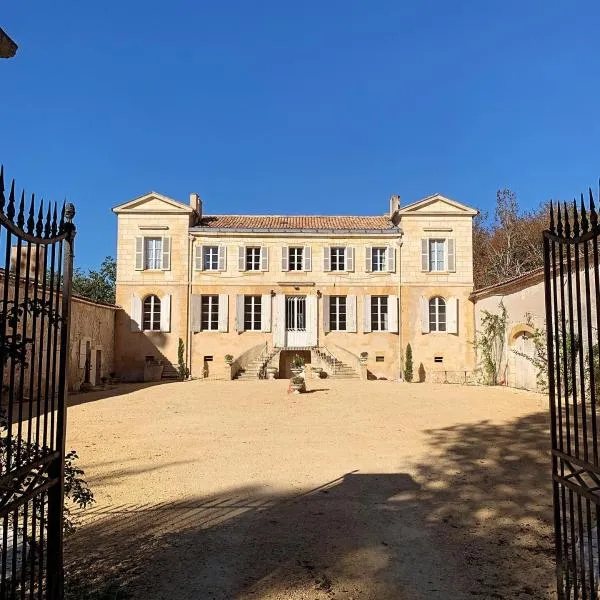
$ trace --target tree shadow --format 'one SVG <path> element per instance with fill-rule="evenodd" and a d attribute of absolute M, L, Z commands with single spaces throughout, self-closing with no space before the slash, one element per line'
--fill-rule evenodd
<path fill-rule="evenodd" d="M 443 599 L 553 599 L 553 557 L 551 519 L 551 486 L 547 414 L 537 413 L 500 426 L 487 421 L 428 431 L 431 458 L 405 473 L 349 473 L 304 493 L 276 492 L 261 486 L 238 487 L 214 496 L 155 504 L 97 507 L 86 516 L 87 524 L 67 540 L 67 558 L 72 568 L 101 572 L 116 572 L 134 592 L 134 598 L 198 598 L 247 600 L 265 598 L 408 600 Z"/>
<path fill-rule="evenodd" d="M 69 393 L 67 403 L 69 407 L 90 403 L 97 401 L 128 394 L 151 387 L 169 385 L 182 382 L 175 380 L 163 380 L 158 382 L 130 383 L 121 383 L 109 386 L 105 389 L 100 389 L 93 391 L 87 392 Z"/>

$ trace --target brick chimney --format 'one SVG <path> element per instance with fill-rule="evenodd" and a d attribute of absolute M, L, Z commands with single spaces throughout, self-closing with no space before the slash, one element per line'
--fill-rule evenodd
<path fill-rule="evenodd" d="M 390 198 L 390 204 L 389 217 L 396 225 L 399 220 L 398 212 L 400 208 L 400 195 L 392 195 Z"/>
<path fill-rule="evenodd" d="M 197 193 L 190 193 L 190 205 L 196 213 L 199 220 L 202 216 L 202 201 Z"/>

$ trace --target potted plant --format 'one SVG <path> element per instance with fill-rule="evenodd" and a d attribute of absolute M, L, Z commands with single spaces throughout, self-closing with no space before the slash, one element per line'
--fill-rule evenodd
<path fill-rule="evenodd" d="M 361 352 L 360 354 L 359 361 L 361 365 L 365 365 L 367 362 L 368 356 L 368 352 Z"/>
<path fill-rule="evenodd" d="M 293 376 L 290 381 L 290 387 L 293 393 L 297 394 L 305 391 L 305 381 L 302 377 L 298 376 Z"/>
<path fill-rule="evenodd" d="M 233 355 L 229 354 L 226 354 L 225 357 L 225 362 L 229 365 L 231 365 L 232 364 L 234 359 Z"/>
<path fill-rule="evenodd" d="M 303 370 L 305 364 L 305 360 L 297 354 L 295 354 L 291 362 L 291 372 L 295 375 L 299 375 Z"/>

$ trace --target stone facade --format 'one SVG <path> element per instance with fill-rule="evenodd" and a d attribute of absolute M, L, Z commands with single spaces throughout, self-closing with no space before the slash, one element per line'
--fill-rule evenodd
<path fill-rule="evenodd" d="M 184 341 L 186 362 L 193 377 L 230 377 L 232 370 L 224 359 L 229 353 L 237 365 L 243 356 L 255 356 L 261 348 L 322 348 L 349 364 L 367 351 L 367 370 L 372 378 L 399 379 L 406 344 L 412 344 L 415 373 L 420 369 L 426 378 L 436 371 L 461 371 L 473 369 L 474 308 L 469 296 L 472 291 L 472 219 L 477 211 L 437 194 L 401 208 L 398 197 L 392 197 L 388 214 L 380 217 L 277 217 L 204 215 L 198 195 L 192 194 L 188 205 L 153 192 L 114 208 L 118 218 L 117 302 L 124 310 L 117 315 L 115 330 L 115 362 L 118 375 L 124 379 L 141 380 L 147 359 L 161 360 L 170 368 L 177 363 L 178 340 Z M 436 297 L 443 299 L 448 321 L 446 331 L 429 331 L 429 300 Z M 246 297 L 255 297 L 260 305 L 260 330 L 248 330 L 243 308 Z M 429 239 L 439 241 L 442 260 L 437 271 L 429 271 Z M 330 306 L 344 297 L 346 320 L 345 329 Z M 160 306 L 160 321 L 150 322 L 151 295 Z M 291 270 L 296 251 L 289 248 L 302 248 L 303 270 Z M 343 252 L 344 270 L 334 270 L 335 252 Z M 256 270 L 249 269 L 248 248 L 256 248 Z M 295 327 L 297 311 L 301 313 L 306 332 L 298 333 Z M 376 257 L 381 251 L 383 270 L 375 271 Z M 215 313 L 208 303 L 221 306 Z M 341 330 L 332 324 L 332 314 Z M 215 316 L 208 325 L 207 314 Z"/>

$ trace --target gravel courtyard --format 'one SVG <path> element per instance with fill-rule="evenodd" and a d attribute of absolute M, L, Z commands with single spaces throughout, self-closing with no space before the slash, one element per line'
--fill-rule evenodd
<path fill-rule="evenodd" d="M 309 382 L 309 394 L 287 395 L 287 381 L 227 382 L 198 381 L 148 386 L 124 386 L 105 392 L 74 396 L 69 413 L 68 448 L 75 448 L 98 502 L 82 514 L 81 528 L 67 540 L 66 555 L 71 570 L 108 573 L 127 584 L 134 599 L 267 600 L 313 600 L 552 599 L 553 571 L 548 417 L 545 396 L 507 389 L 425 384 L 318 380 Z"/>

